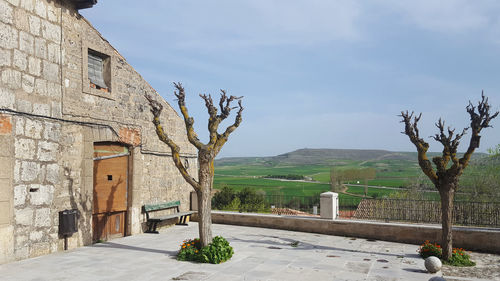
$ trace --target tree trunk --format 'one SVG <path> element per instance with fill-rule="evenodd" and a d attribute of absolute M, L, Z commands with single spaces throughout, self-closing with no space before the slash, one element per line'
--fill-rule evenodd
<path fill-rule="evenodd" d="M 211 215 L 211 193 L 212 189 L 214 172 L 213 167 L 213 158 L 211 157 L 209 152 L 204 152 L 200 151 L 198 159 L 199 161 L 199 180 L 200 188 L 197 192 L 198 201 L 199 233 L 201 243 L 202 247 L 208 246 L 212 241 L 212 235 L 211 226 L 212 222 Z"/>
<path fill-rule="evenodd" d="M 444 185 L 439 189 L 441 201 L 442 223 L 442 235 L 441 239 L 442 249 L 442 258 L 445 260 L 449 260 L 452 255 L 452 229 L 453 211 L 454 191 L 453 186 L 449 185 Z"/>
<path fill-rule="evenodd" d="M 202 247 L 206 246 L 212 242 L 212 237 L 211 226 L 212 222 L 211 217 L 211 194 L 210 190 L 205 190 L 201 191 L 197 191 L 198 205 L 199 231 L 199 235 Z"/>

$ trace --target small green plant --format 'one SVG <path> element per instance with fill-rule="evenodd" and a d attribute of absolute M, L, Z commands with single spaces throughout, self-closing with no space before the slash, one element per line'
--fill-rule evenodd
<path fill-rule="evenodd" d="M 476 264 L 475 262 L 470 260 L 470 255 L 466 253 L 466 251 L 462 248 L 453 248 L 452 256 L 448 261 L 442 260 L 443 263 L 448 265 L 455 266 L 475 266 Z M 435 256 L 442 259 L 442 250 L 441 246 L 436 243 L 432 244 L 427 239 L 419 248 L 417 251 L 421 257 L 425 259 L 430 256 Z"/>
<path fill-rule="evenodd" d="M 208 246 L 201 248 L 201 244 L 199 239 L 191 239 L 183 241 L 183 244 L 181 244 L 181 248 L 177 256 L 177 259 L 183 261 L 194 261 L 203 263 L 207 263 L 218 264 L 228 260 L 231 258 L 234 252 L 232 248 L 227 240 L 220 236 L 216 236 Z"/>
<path fill-rule="evenodd" d="M 447 261 L 443 261 L 444 264 L 446 264 L 454 266 L 475 266 L 476 264 L 475 262 L 470 260 L 470 255 L 467 254 L 464 249 L 460 248 L 453 248 L 453 250 L 451 258 Z"/>
<path fill-rule="evenodd" d="M 433 244 L 428 241 L 430 240 L 426 240 L 420 247 L 418 250 L 417 250 L 420 256 L 425 259 L 426 258 L 430 256 L 435 256 L 439 258 L 443 257 L 442 256 L 442 251 L 441 246 L 436 243 Z"/>

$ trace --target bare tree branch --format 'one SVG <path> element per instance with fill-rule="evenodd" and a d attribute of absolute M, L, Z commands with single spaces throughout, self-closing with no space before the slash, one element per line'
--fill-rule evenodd
<path fill-rule="evenodd" d="M 242 113 L 244 109 L 242 105 L 241 100 L 242 97 L 238 97 L 238 105 L 239 109 L 235 118 L 235 120 L 233 124 L 226 128 L 225 132 L 221 135 L 219 135 L 217 142 L 215 146 L 218 153 L 224 144 L 228 139 L 230 134 L 241 124 L 242 120 Z"/>
<path fill-rule="evenodd" d="M 181 83 L 180 82 L 176 83 L 174 81 L 174 85 L 177 90 L 174 93 L 178 100 L 178 104 L 182 114 L 184 118 L 187 135 L 189 142 L 199 149 L 203 148 L 204 145 L 200 141 L 193 127 L 194 123 L 194 119 L 191 117 L 189 115 L 187 108 L 185 104 L 185 92 L 183 87 Z"/>
<path fill-rule="evenodd" d="M 153 115 L 153 123 L 155 127 L 156 132 L 160 140 L 169 146 L 171 150 L 174 163 L 178 169 L 185 180 L 192 186 L 196 189 L 200 189 L 200 185 L 194 178 L 190 176 L 187 170 L 184 166 L 181 160 L 180 155 L 180 149 L 178 145 L 171 139 L 168 136 L 163 129 L 160 121 L 160 117 L 163 106 L 149 95 L 145 93 L 145 97 L 148 101 L 151 107 L 151 111 Z"/>
<path fill-rule="evenodd" d="M 433 183 L 437 183 L 438 177 L 433 169 L 431 161 L 428 158 L 426 154 L 429 147 L 429 144 L 419 137 L 418 122 L 421 117 L 421 113 L 417 116 L 413 117 L 413 111 L 411 114 L 407 111 L 406 112 L 402 111 L 400 116 L 404 120 L 400 121 L 405 124 L 405 132 L 402 133 L 405 134 L 410 138 L 410 140 L 415 146 L 417 148 L 419 164 L 421 168 L 424 173 Z M 412 123 L 412 118 L 414 119 Z"/>
<path fill-rule="evenodd" d="M 484 96 L 484 90 L 481 94 L 482 98 L 477 107 L 477 114 L 476 112 L 476 108 L 469 100 L 469 104 L 466 109 L 470 116 L 471 123 L 470 127 L 472 132 L 471 137 L 468 148 L 466 152 L 463 157 L 459 161 L 460 165 L 464 168 L 467 166 L 473 153 L 475 149 L 479 147 L 480 141 L 480 133 L 483 128 L 493 127 L 489 123 L 500 114 L 498 111 L 490 115 L 490 106 L 488 103 L 488 98 Z"/>

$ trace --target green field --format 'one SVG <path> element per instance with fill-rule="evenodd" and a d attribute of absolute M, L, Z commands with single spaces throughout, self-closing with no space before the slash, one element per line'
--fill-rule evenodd
<path fill-rule="evenodd" d="M 439 199 L 439 195 L 430 182 L 422 173 L 414 155 L 410 153 L 402 153 L 403 157 L 394 159 L 364 160 L 360 155 L 356 156 L 358 160 L 332 159 L 323 159 L 326 152 L 317 153 L 316 158 L 312 158 L 307 154 L 298 154 L 294 152 L 274 157 L 256 158 L 230 158 L 216 161 L 215 169 L 214 188 L 219 189 L 225 186 L 231 187 L 237 191 L 247 187 L 263 192 L 268 195 L 303 196 L 317 196 L 323 192 L 331 190 L 330 183 L 330 169 L 358 169 L 370 167 L 376 169 L 376 178 L 367 181 L 368 186 L 390 187 L 386 189 L 373 187 L 368 187 L 368 196 L 374 198 L 399 197 L 401 192 L 406 192 L 410 186 L 419 186 L 418 189 L 427 189 L 428 191 L 421 191 L 414 195 L 420 199 Z M 300 175 L 311 178 L 315 182 L 285 181 L 263 178 L 268 175 Z M 347 194 L 339 193 L 340 199 L 360 199 L 364 194 L 364 186 L 348 186 Z M 471 168 L 466 170 L 462 179 L 465 184 L 474 185 L 478 178 L 471 177 L 479 170 L 484 171 L 483 165 L 475 169 Z M 349 184 L 364 184 L 364 179 L 343 182 Z M 457 199 L 470 197 L 467 193 L 457 192 Z"/>
<path fill-rule="evenodd" d="M 253 188 L 257 191 L 262 191 L 269 195 L 276 194 L 280 194 L 288 196 L 316 196 L 323 192 L 331 190 L 330 183 L 330 172 L 333 167 L 340 169 L 346 169 L 372 167 L 376 169 L 377 173 L 376 179 L 368 181 L 368 185 L 391 187 L 405 187 L 411 179 L 417 177 L 419 172 L 418 167 L 412 162 L 405 160 L 358 161 L 348 160 L 337 160 L 328 165 L 324 164 L 320 165 L 316 165 L 312 164 L 308 165 L 301 164 L 281 163 L 259 162 L 232 163 L 227 165 L 216 165 L 215 171 L 214 186 L 217 189 L 227 186 L 239 191 L 245 187 Z M 291 174 L 302 175 L 311 178 L 318 183 L 309 182 L 289 181 L 282 181 L 274 179 L 265 179 L 264 177 L 271 174 L 276 175 L 287 175 Z M 375 188 L 368 188 L 368 196 L 381 198 L 387 196 L 392 193 L 399 192 L 398 190 Z M 364 187 L 349 187 L 347 192 L 360 195 L 364 195 Z M 345 194 L 340 194 L 341 198 L 356 198 L 356 197 Z"/>

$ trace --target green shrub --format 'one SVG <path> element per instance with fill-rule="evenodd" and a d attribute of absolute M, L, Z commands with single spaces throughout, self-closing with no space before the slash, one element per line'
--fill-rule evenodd
<path fill-rule="evenodd" d="M 240 206 L 239 211 L 242 212 L 255 212 L 264 211 L 266 208 L 266 204 L 264 196 L 262 194 L 258 194 L 255 190 L 251 188 L 245 187 L 240 192 L 239 191 L 237 196 L 239 197 L 240 201 Z"/>
<path fill-rule="evenodd" d="M 441 260 L 442 254 L 442 250 L 440 246 L 436 243 L 433 244 L 428 241 L 430 240 L 426 240 L 420 247 L 418 250 L 419 255 L 424 259 L 430 256 L 434 256 L 440 258 Z"/>
<path fill-rule="evenodd" d="M 453 248 L 453 250 L 452 257 L 447 261 L 443 261 L 443 263 L 454 266 L 474 266 L 477 264 L 476 263 L 470 260 L 470 255 L 467 254 L 464 249 L 460 248 Z"/>
<path fill-rule="evenodd" d="M 221 210 L 226 209 L 225 207 L 231 204 L 234 199 L 235 199 L 236 195 L 235 191 L 231 188 L 226 186 L 224 186 L 220 192 L 215 193 L 212 199 L 212 207 L 213 205 L 214 209 L 218 209 Z"/>
<path fill-rule="evenodd" d="M 460 248 L 453 248 L 452 256 L 448 261 L 442 260 L 443 263 L 448 265 L 455 266 L 474 266 L 477 264 L 470 260 L 470 255 L 468 255 L 464 249 Z M 425 259 L 430 256 L 435 256 L 442 259 L 442 250 L 441 246 L 436 243 L 432 244 L 427 239 L 420 247 L 418 250 L 420 256 Z"/>
<path fill-rule="evenodd" d="M 218 264 L 228 260 L 231 258 L 234 252 L 232 248 L 227 240 L 220 236 L 216 236 L 208 246 L 201 248 L 201 244 L 199 238 L 195 239 L 185 240 L 182 244 L 176 259 L 183 261 L 194 261 L 203 263 L 207 263 Z"/>
<path fill-rule="evenodd" d="M 231 202 L 230 204 L 226 205 L 221 208 L 222 210 L 231 211 L 238 211 L 240 208 L 240 199 L 237 197 L 235 197 Z"/>

